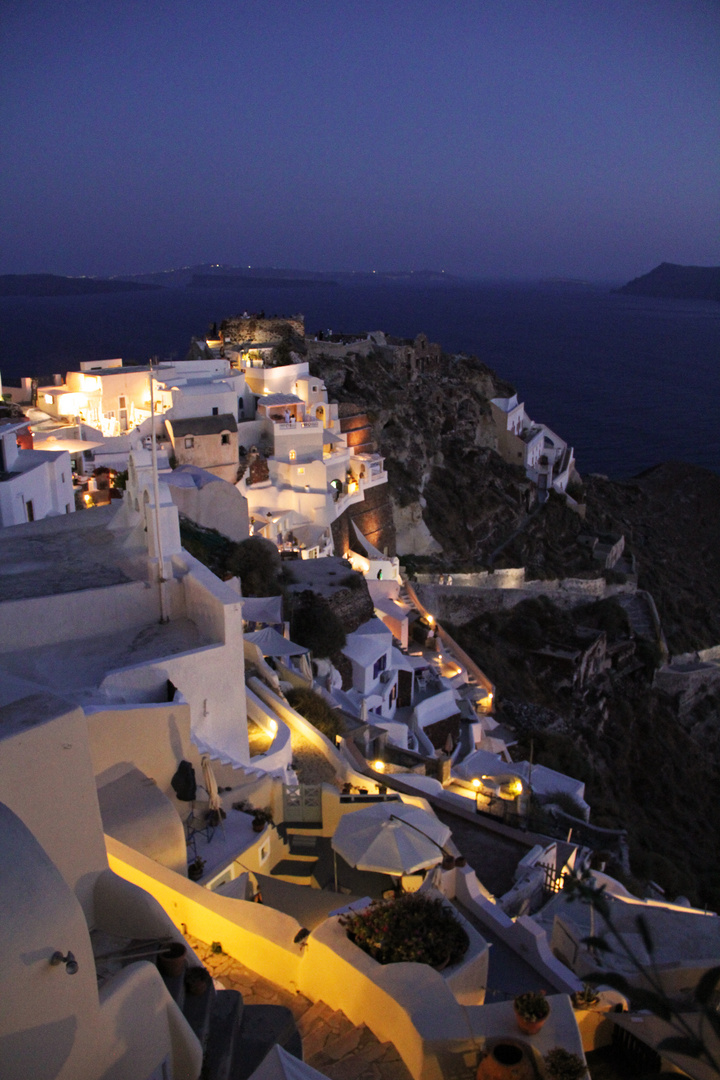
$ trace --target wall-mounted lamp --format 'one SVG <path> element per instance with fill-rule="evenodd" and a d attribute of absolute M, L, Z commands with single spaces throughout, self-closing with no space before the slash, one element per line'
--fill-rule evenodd
<path fill-rule="evenodd" d="M 79 966 L 72 952 L 68 951 L 67 955 L 64 957 L 61 951 L 55 951 L 50 958 L 50 964 L 57 967 L 61 964 L 65 964 L 67 974 L 72 975 L 76 974 L 79 970 Z"/>

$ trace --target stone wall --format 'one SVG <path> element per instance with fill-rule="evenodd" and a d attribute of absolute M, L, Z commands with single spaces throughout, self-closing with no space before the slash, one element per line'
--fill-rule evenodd
<path fill-rule="evenodd" d="M 497 571 L 473 586 L 455 585 L 458 579 L 477 575 L 452 575 L 452 585 L 424 584 L 423 580 L 431 575 L 418 575 L 415 584 L 415 588 L 424 605 L 439 619 L 461 624 L 485 612 L 509 609 L 522 601 L 535 596 L 546 596 L 559 606 L 570 608 L 593 599 L 598 600 L 624 593 L 635 592 L 636 587 L 632 582 L 621 585 L 607 585 L 603 578 L 591 579 L 571 579 L 523 582 L 520 577 L 518 585 L 504 584 L 497 580 L 497 575 L 524 574 L 522 570 Z"/>
<path fill-rule="evenodd" d="M 392 556 L 396 555 L 396 538 L 392 504 L 388 484 L 383 484 L 365 490 L 363 502 L 348 507 L 332 524 L 332 532 L 336 555 L 342 555 L 349 549 L 356 549 L 357 543 L 349 522 L 354 521 L 362 534 L 380 551 Z"/>
<path fill-rule="evenodd" d="M 222 328 L 225 343 L 231 345 L 238 345 L 251 340 L 254 344 L 276 342 L 282 339 L 288 328 L 297 336 L 304 338 L 305 330 L 303 316 L 263 318 L 252 315 L 248 317 L 234 316 L 223 321 Z"/>

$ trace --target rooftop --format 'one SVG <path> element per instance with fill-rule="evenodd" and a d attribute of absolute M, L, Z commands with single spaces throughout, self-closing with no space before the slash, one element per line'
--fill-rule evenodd
<path fill-rule="evenodd" d="M 107 528 L 118 507 L 109 505 L 68 515 L 49 518 L 0 530 L 0 583 L 3 602 L 111 586 L 147 577 L 146 561 L 141 568 L 125 545 L 129 530 L 112 530 Z"/>

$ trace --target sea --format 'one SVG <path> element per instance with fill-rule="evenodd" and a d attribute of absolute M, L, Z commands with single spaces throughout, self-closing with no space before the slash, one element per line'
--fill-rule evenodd
<path fill-rule="evenodd" d="M 617 294 L 612 283 L 545 282 L 525 283 L 458 281 L 440 285 L 409 285 L 384 279 L 375 284 L 251 285 L 204 288 L 187 287 L 79 297 L 0 297 L 0 373 L 7 381 L 25 375 L 63 374 L 83 361 L 122 357 L 125 363 L 144 362 L 149 356 L 183 358 L 192 336 L 208 335 L 211 325 L 243 311 L 305 315 L 306 332 L 360 333 L 379 329 L 397 337 L 414 338 L 422 330 L 448 353 L 472 353 L 513 385 L 532 420 L 544 422 L 574 447 L 579 473 L 601 473 L 616 479 L 627 479 L 661 462 L 673 459 L 720 471 L 720 303 L 649 298 Z"/>

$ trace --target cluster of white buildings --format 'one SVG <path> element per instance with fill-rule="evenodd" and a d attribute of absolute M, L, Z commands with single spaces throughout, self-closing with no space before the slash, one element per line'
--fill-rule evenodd
<path fill-rule="evenodd" d="M 468 952 L 444 972 L 416 963 L 383 967 L 349 941 L 337 913 L 370 900 L 331 888 L 332 864 L 322 861 L 340 821 L 374 803 L 409 804 L 432 816 L 434 807 L 467 814 L 563 788 L 582 801 L 582 785 L 547 770 L 524 771 L 512 763 L 504 731 L 492 717 L 492 685 L 404 588 L 397 561 L 376 550 L 358 531 L 349 559 L 367 581 L 376 616 L 348 636 L 343 651 L 353 673 L 349 687 L 327 660 L 316 665 L 284 635 L 280 600 L 244 598 L 240 581 L 222 582 L 180 546 L 178 505 L 198 507 L 220 527 L 226 517 L 242 533 L 244 505 L 248 530 L 311 556 L 333 556 L 330 526 L 339 513 L 387 478 L 381 456 L 351 450 L 324 385 L 302 363 L 266 367 L 260 346 L 219 357 L 219 343 L 209 342 L 202 358 L 186 364 L 123 370 L 115 360 L 68 375 L 63 386 L 39 388 L 38 406 L 51 417 L 75 420 L 78 437 L 101 443 L 94 460 L 129 467 L 123 500 L 74 515 L 69 451 L 19 450 L 15 423 L 2 432 L 4 475 L 31 476 L 35 467 L 52 470 L 54 491 L 68 490 L 67 500 L 30 497 L 31 508 L 0 531 L 0 894 L 0 1074 L 5 1077 L 45 1076 L 65 1080 L 198 1080 L 204 1049 L 151 961 L 133 958 L 131 943 L 191 935 L 212 943 L 277 984 L 337 1010 L 394 1044 L 414 1080 L 442 1080 L 448 1060 L 474 1068 L 479 1055 L 505 1039 L 533 1061 L 557 1044 L 581 1056 L 610 1036 L 606 1010 L 581 1023 L 568 999 L 594 961 L 583 946 L 580 916 L 539 921 L 528 914 L 548 882 L 583 861 L 578 845 L 530 841 L 509 897 L 493 897 L 449 840 L 430 874 L 399 874 L 403 881 L 470 912 Z M 679 907 L 642 904 L 642 912 L 701 934 L 704 952 L 668 959 L 668 985 L 675 989 L 718 959 L 720 936 L 717 917 Z M 521 1039 L 514 1024 L 511 994 L 491 993 L 504 956 L 520 981 L 515 990 L 546 988 L 553 1007 L 543 1034 Z M 333 744 L 287 703 L 288 691 L 312 687 L 350 723 L 345 737 Z M 294 769 L 293 740 L 312 743 L 334 782 L 301 785 Z M 314 584 L 321 593 L 348 563 L 298 561 L 298 590 Z M 170 472 L 146 444 L 164 420 L 178 468 Z M 178 795 L 177 774 L 187 762 L 207 787 L 189 800 Z M 248 466 L 238 480 L 220 473 L 230 463 L 211 456 L 243 445 Z M 270 809 L 274 821 L 256 827 L 241 805 Z M 619 904 L 640 904 L 611 879 L 602 879 Z M 249 728 L 268 735 L 263 754 L 251 756 Z M 436 746 L 449 721 L 464 733 Z M 427 630 L 422 645 L 412 631 L 419 617 Z M 266 903 L 257 904 L 258 880 L 267 881 Z M 433 777 L 422 764 L 446 761 Z M 39 436 L 54 428 L 38 419 Z"/>

